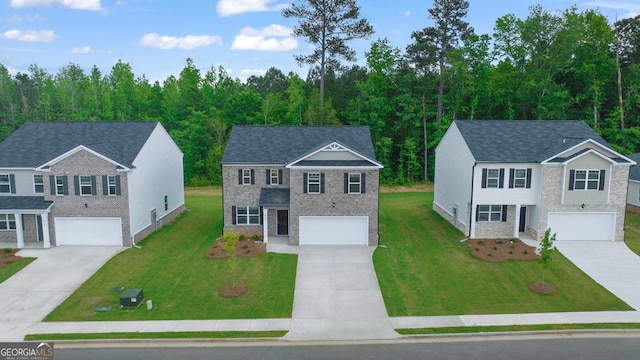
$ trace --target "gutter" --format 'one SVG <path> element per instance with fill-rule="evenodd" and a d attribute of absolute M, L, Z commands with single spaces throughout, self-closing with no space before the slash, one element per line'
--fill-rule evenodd
<path fill-rule="evenodd" d="M 470 210 L 468 215 L 469 217 L 469 232 L 468 236 L 470 239 L 471 235 L 472 229 L 472 224 L 475 228 L 475 223 L 471 222 L 473 221 L 473 210 L 474 206 L 473 199 L 474 181 L 475 169 L 477 164 L 477 160 L 473 165 L 472 167 L 472 171 L 471 180 L 472 178 L 471 187 Z"/>

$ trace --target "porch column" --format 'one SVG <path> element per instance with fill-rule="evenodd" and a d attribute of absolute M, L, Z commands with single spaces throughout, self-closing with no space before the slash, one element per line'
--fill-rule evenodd
<path fill-rule="evenodd" d="M 265 206 L 263 209 L 263 241 L 264 243 L 268 243 L 268 210 Z"/>
<path fill-rule="evenodd" d="M 44 213 L 46 214 L 41 214 L 42 225 L 43 231 L 43 247 L 45 248 L 49 248 L 51 247 L 50 236 L 50 232 L 48 220 L 48 213 Z"/>
<path fill-rule="evenodd" d="M 519 230 L 520 216 L 521 206 L 522 205 L 518 204 L 515 209 L 514 222 L 513 238 L 519 238 Z"/>
<path fill-rule="evenodd" d="M 24 235 L 23 231 L 22 214 L 16 213 L 15 215 L 14 213 L 16 227 L 17 247 L 20 248 L 24 248 L 25 244 L 24 243 Z"/>

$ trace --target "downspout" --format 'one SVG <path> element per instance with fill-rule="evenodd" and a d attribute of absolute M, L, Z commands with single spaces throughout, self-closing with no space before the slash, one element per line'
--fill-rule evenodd
<path fill-rule="evenodd" d="M 473 209 L 474 207 L 473 198 L 474 182 L 475 168 L 478 162 L 474 162 L 473 166 L 472 167 L 472 173 L 471 180 L 472 178 L 471 187 L 471 194 L 469 214 L 468 213 L 469 219 L 469 232 L 468 236 L 470 239 L 471 235 L 472 229 L 472 224 L 475 228 L 475 223 L 471 222 L 473 221 Z"/>

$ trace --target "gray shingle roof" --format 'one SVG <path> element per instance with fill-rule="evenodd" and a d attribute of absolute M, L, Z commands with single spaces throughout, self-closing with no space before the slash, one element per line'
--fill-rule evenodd
<path fill-rule="evenodd" d="M 630 167 L 630 171 L 629 178 L 633 180 L 640 181 L 640 153 L 634 153 L 636 154 L 628 155 L 627 157 L 639 164 Z"/>
<path fill-rule="evenodd" d="M 575 120 L 458 120 L 454 122 L 458 127 L 476 161 L 483 162 L 512 162 L 516 163 L 533 162 L 541 162 L 559 153 L 588 139 L 592 139 L 608 148 L 609 144 L 584 122 Z"/>
<path fill-rule="evenodd" d="M 290 188 L 262 188 L 260 193 L 259 206 L 290 206 Z"/>
<path fill-rule="evenodd" d="M 0 199 L 0 210 L 45 210 L 50 207 L 53 201 L 45 201 L 43 196 L 2 196 Z"/>
<path fill-rule="evenodd" d="M 128 167 L 133 167 L 132 163 L 156 126 L 158 122 L 28 122 L 18 129 L 0 144 L 0 167 L 18 167 L 35 168 L 80 145 L 84 146 Z"/>
<path fill-rule="evenodd" d="M 369 128 L 365 126 L 234 126 L 227 144 L 222 161 L 223 164 L 244 163 L 284 164 L 297 159 L 335 141 L 370 159 L 375 160 L 375 156 Z"/>

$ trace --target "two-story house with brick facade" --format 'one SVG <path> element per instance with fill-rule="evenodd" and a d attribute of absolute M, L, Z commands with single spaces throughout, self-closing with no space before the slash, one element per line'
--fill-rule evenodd
<path fill-rule="evenodd" d="M 0 144 L 0 242 L 12 244 L 19 248 L 33 246 L 46 248 L 56 245 L 106 245 L 129 246 L 177 216 L 184 208 L 182 153 L 163 127 L 158 122 L 31 122 L 25 124 Z"/>
<path fill-rule="evenodd" d="M 557 240 L 593 240 L 624 241 L 625 208 L 629 168 L 636 163 L 613 149 L 583 121 L 567 121 L 465 120 L 453 122 L 436 148 L 434 196 L 433 208 L 470 238 L 517 238 L 524 232 L 538 240 L 548 227 L 557 235 Z"/>
<path fill-rule="evenodd" d="M 248 236 L 259 234 L 265 242 L 274 237 L 286 237 L 291 245 L 378 245 L 378 205 L 379 171 L 383 166 L 376 161 L 369 128 L 365 126 L 233 126 L 222 161 L 224 230 L 233 229 Z"/>

